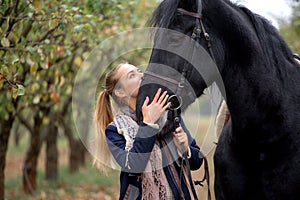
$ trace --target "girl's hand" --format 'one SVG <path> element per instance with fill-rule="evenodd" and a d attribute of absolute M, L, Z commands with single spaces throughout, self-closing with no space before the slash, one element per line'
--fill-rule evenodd
<path fill-rule="evenodd" d="M 161 116 L 164 112 L 170 105 L 170 102 L 166 104 L 167 101 L 169 96 L 165 90 L 165 92 L 161 94 L 161 89 L 158 89 L 158 90 L 152 102 L 148 106 L 149 101 L 149 97 L 146 97 L 146 98 L 142 107 L 143 121 L 144 123 L 148 123 L 152 124 L 156 122 Z"/>
<path fill-rule="evenodd" d="M 184 148 L 184 152 L 187 151 L 188 147 L 188 139 L 187 135 L 184 131 L 182 127 L 178 127 L 173 134 L 174 140 L 174 142 L 176 146 L 181 153 L 183 153 L 182 145 L 183 143 Z"/>

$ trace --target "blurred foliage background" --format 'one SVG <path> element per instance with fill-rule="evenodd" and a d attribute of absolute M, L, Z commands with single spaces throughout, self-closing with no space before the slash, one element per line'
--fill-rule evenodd
<path fill-rule="evenodd" d="M 98 174 L 91 166 L 91 159 L 86 157 L 87 153 L 76 132 L 71 119 L 71 96 L 74 79 L 81 64 L 91 51 L 95 47 L 106 39 L 123 31 L 128 31 L 138 27 L 144 27 L 158 1 L 154 0 L 134 0 L 130 1 L 116 0 L 105 1 L 85 0 L 46 0 L 42 1 L 34 0 L 3 0 L 0 4 L 0 113 L 0 199 L 9 198 L 7 199 L 18 198 L 19 191 L 46 199 L 51 199 L 45 192 L 41 193 L 38 188 L 44 188 L 40 181 L 42 172 L 42 179 L 57 183 L 65 172 L 71 172 L 67 176 L 77 173 L 85 165 L 86 159 L 89 159 L 87 164 L 93 172 L 86 171 L 93 177 Z M 134 64 L 147 59 L 146 54 L 142 52 L 137 55 L 125 58 Z M 19 179 L 17 189 L 14 181 L 10 182 L 14 178 Z M 106 177 L 106 183 L 108 185 L 113 181 Z M 69 169 L 59 173 L 62 167 L 66 167 Z M 67 197 L 53 197 L 53 199 L 59 199 Z M 96 191 L 100 191 L 100 184 Z M 88 178 L 83 176 L 80 180 Z M 19 161 L 13 163 L 14 159 Z M 114 177 L 116 183 L 118 178 Z M 10 149 L 20 149 L 15 151 Z"/>
<path fill-rule="evenodd" d="M 35 199 L 114 199 L 118 188 L 118 175 L 114 172 L 110 177 L 99 175 L 96 169 L 91 167 L 92 162 L 80 140 L 75 130 L 71 116 L 72 89 L 76 73 L 84 60 L 93 49 L 104 40 L 121 32 L 145 26 L 154 9 L 158 4 L 158 0 L 110 0 L 106 1 L 86 0 L 46 0 L 42 1 L 32 0 L 1 0 L 0 7 L 0 199 Z M 280 32 L 295 53 L 300 53 L 300 6 L 298 0 L 287 0 L 293 11 L 291 19 L 280 19 Z M 151 51 L 138 50 L 121 58 L 137 65 L 147 62 Z M 108 56 L 114 57 L 113 51 Z"/>
<path fill-rule="evenodd" d="M 280 23 L 279 22 L 280 25 L 279 30 L 281 34 L 286 41 L 290 46 L 292 50 L 296 53 L 300 54 L 300 1 L 298 0 L 287 0 L 287 3 L 291 6 L 292 10 L 292 14 L 290 19 L 278 19 Z"/>

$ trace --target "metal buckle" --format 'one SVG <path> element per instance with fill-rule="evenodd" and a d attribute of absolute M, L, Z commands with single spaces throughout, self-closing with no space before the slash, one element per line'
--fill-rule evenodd
<path fill-rule="evenodd" d="M 168 99 L 168 102 L 171 102 L 171 104 L 169 108 L 169 110 L 173 110 L 172 111 L 180 109 L 182 105 L 182 99 L 181 97 L 174 94 L 175 95 L 171 95 Z M 172 102 L 175 102 L 173 101 L 178 102 L 177 104 L 173 105 Z"/>

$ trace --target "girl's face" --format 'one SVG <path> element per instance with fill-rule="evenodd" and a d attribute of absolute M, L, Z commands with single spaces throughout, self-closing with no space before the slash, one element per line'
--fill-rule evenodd
<path fill-rule="evenodd" d="M 136 99 L 137 97 L 138 92 L 143 74 L 141 70 L 133 65 L 129 64 L 124 64 L 118 69 L 119 79 L 118 84 L 120 87 L 120 89 L 117 89 L 119 94 L 120 95 L 116 94 L 116 95 L 122 98 L 122 97 L 126 97 L 129 99 L 133 98 Z"/>

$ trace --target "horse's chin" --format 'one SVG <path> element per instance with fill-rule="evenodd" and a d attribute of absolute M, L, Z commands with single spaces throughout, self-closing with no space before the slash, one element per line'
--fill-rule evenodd
<path fill-rule="evenodd" d="M 160 131 L 157 136 L 159 140 L 160 139 L 161 139 L 165 137 L 166 135 L 171 134 L 175 131 L 176 127 L 175 128 L 174 117 L 174 113 L 172 111 L 168 111 L 167 114 L 167 115 L 163 121 L 163 123 L 159 124 L 161 128 L 162 127 Z"/>
<path fill-rule="evenodd" d="M 157 135 L 158 140 L 159 139 L 164 139 L 162 138 L 166 137 L 166 135 L 173 133 L 175 130 L 174 124 L 172 120 L 167 120 L 164 125 L 163 127 Z"/>

